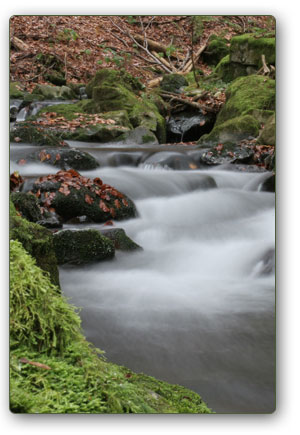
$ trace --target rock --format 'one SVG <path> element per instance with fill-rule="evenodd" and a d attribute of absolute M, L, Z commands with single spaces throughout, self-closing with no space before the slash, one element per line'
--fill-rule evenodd
<path fill-rule="evenodd" d="M 130 166 L 137 167 L 143 155 L 142 153 L 131 152 L 125 153 L 127 152 L 114 152 L 108 156 L 108 160 L 109 166 L 115 166 L 113 167 L 124 166 Z"/>
<path fill-rule="evenodd" d="M 254 152 L 252 149 L 229 143 L 221 144 L 215 146 L 202 149 L 201 151 L 195 152 L 193 154 L 194 159 L 201 165 L 207 166 L 220 165 L 230 164 L 234 163 L 238 165 L 239 164 L 244 163 L 249 164 L 253 163 Z"/>
<path fill-rule="evenodd" d="M 86 87 L 88 96 L 92 98 L 92 104 L 89 109 L 95 113 L 119 110 L 125 110 L 128 114 L 129 121 L 133 127 L 137 127 L 141 126 L 146 128 L 155 134 L 160 143 L 165 143 L 165 120 L 159 112 L 158 108 L 154 102 L 148 99 L 146 95 L 137 96 L 137 93 L 143 88 L 139 81 L 124 71 L 118 71 L 110 69 L 104 69 L 97 72 L 95 76 Z"/>
<path fill-rule="evenodd" d="M 136 144 L 140 145 L 145 144 L 157 145 L 158 141 L 154 133 L 142 126 L 139 126 L 125 134 L 125 136 L 123 140 L 125 144 Z"/>
<path fill-rule="evenodd" d="M 67 170 L 71 168 L 78 170 L 90 170 L 99 167 L 99 163 L 97 162 L 95 158 L 86 152 L 72 148 L 62 148 L 50 149 L 45 148 L 28 156 L 26 161 L 36 161 L 51 165 L 56 166 L 62 169 Z"/>
<path fill-rule="evenodd" d="M 76 96 L 72 89 L 67 86 L 54 86 L 41 84 L 37 84 L 32 93 L 33 96 L 39 96 L 46 100 L 70 100 L 76 98 Z"/>
<path fill-rule="evenodd" d="M 257 140 L 259 144 L 271 145 L 275 145 L 276 137 L 276 127 L 275 114 L 273 114 L 267 121 L 264 127 Z"/>
<path fill-rule="evenodd" d="M 111 186 L 104 184 L 100 178 L 96 178 L 92 180 L 86 177 L 82 177 L 79 173 L 72 169 L 68 171 L 60 171 L 55 174 L 41 177 L 35 181 L 31 187 L 33 193 L 37 195 L 41 206 L 42 206 L 50 211 L 54 211 L 65 221 L 75 217 L 85 215 L 94 222 L 105 222 L 112 219 L 119 220 L 132 218 L 136 216 L 136 209 L 132 200 Z"/>
<path fill-rule="evenodd" d="M 106 237 L 113 241 L 116 250 L 126 251 L 141 250 L 142 250 L 142 247 L 137 244 L 131 239 L 127 236 L 124 230 L 120 228 L 111 228 L 113 229 L 109 229 L 101 230 L 101 234 Z"/>
<path fill-rule="evenodd" d="M 258 269 L 260 275 L 269 275 L 273 273 L 275 273 L 275 251 L 274 249 L 270 249 L 265 252 L 265 253 L 262 258 L 257 265 Z"/>
<path fill-rule="evenodd" d="M 229 53 L 221 59 L 215 69 L 215 73 L 225 82 L 229 82 L 241 76 L 256 74 L 262 65 L 262 60 L 261 56 L 265 54 L 266 63 L 269 64 L 275 65 L 275 38 L 254 37 L 253 34 L 244 34 L 242 35 L 236 36 L 231 39 Z"/>
<path fill-rule="evenodd" d="M 212 130 L 215 120 L 215 116 L 211 114 L 204 115 L 198 112 L 186 111 L 170 116 L 167 122 L 167 142 L 197 141 L 203 134 L 208 133 Z"/>
<path fill-rule="evenodd" d="M 275 174 L 271 174 L 267 179 L 265 179 L 260 188 L 261 191 L 274 192 L 275 192 L 275 182 L 276 182 L 275 178 Z"/>
<path fill-rule="evenodd" d="M 188 83 L 184 76 L 179 74 L 165 74 L 162 81 L 160 85 L 161 89 L 164 91 L 175 93 L 179 93 L 181 92 L 181 88 L 185 86 L 188 86 Z"/>
<path fill-rule="evenodd" d="M 259 119 L 265 111 L 275 110 L 275 81 L 266 77 L 254 75 L 246 77 L 240 77 L 233 81 L 227 89 L 226 94 L 226 102 L 217 116 L 214 127 L 210 133 L 201 137 L 198 143 L 216 144 L 219 142 L 223 143 L 227 141 L 235 142 L 239 140 L 246 139 L 250 136 L 257 137 L 259 133 L 260 123 L 258 119 L 255 119 L 255 114 L 260 113 Z"/>
<path fill-rule="evenodd" d="M 56 258 L 53 243 L 53 237 L 51 231 L 35 223 L 30 222 L 17 215 L 15 208 L 11 201 L 10 206 L 10 239 L 17 240 L 21 242 L 23 246 L 30 255 L 34 257 L 38 266 L 50 275 L 51 282 L 59 286 L 59 277 Z"/>
<path fill-rule="evenodd" d="M 10 121 L 14 121 L 17 119 L 17 115 L 21 107 L 23 101 L 19 99 L 13 99 L 11 100 L 10 101 Z"/>
<path fill-rule="evenodd" d="M 195 169 L 199 167 L 192 157 L 180 152 L 171 152 L 165 151 L 167 152 L 159 152 L 155 153 L 148 157 L 143 161 L 144 165 L 148 165 L 160 167 L 166 167 L 177 170 L 184 170 Z"/>
<path fill-rule="evenodd" d="M 36 222 L 42 219 L 42 215 L 38 202 L 37 198 L 33 195 L 22 192 L 13 192 L 11 195 L 11 199 L 17 211 L 26 219 L 31 222 Z"/>
<path fill-rule="evenodd" d="M 57 133 L 46 129 L 36 127 L 26 120 L 25 122 L 18 123 L 14 129 L 10 131 L 10 140 L 14 142 L 16 138 L 21 139 L 21 142 L 28 143 L 34 145 L 38 145 L 56 147 L 68 146 Z"/>
<path fill-rule="evenodd" d="M 110 259 L 114 257 L 115 252 L 114 243 L 110 240 L 102 235 L 101 235 L 99 231 L 92 229 L 87 230 L 63 230 L 56 233 L 53 236 L 55 253 L 57 258 L 58 264 L 72 264 L 77 265 Z"/>
<path fill-rule="evenodd" d="M 207 47 L 203 53 L 202 56 L 203 61 L 209 65 L 217 65 L 222 58 L 229 54 L 229 50 L 228 41 L 224 38 L 222 38 L 216 35 L 212 34 L 209 38 Z"/>

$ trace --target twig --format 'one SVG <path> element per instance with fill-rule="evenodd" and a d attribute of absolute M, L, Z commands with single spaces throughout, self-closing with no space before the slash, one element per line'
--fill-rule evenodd
<path fill-rule="evenodd" d="M 204 105 L 202 105 L 194 101 L 191 101 L 183 98 L 171 93 L 167 92 L 163 91 L 165 92 L 160 93 L 161 96 L 167 98 L 183 103 L 199 110 L 212 113 L 216 113 L 216 109 L 214 109 Z"/>

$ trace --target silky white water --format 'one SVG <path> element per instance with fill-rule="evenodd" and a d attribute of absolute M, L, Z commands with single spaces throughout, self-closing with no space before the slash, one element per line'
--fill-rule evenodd
<path fill-rule="evenodd" d="M 214 170 L 204 171 L 168 171 L 137 168 L 102 168 L 84 173 L 90 177 L 98 176 L 135 200 L 139 217 L 116 225 L 124 229 L 133 240 L 143 247 L 143 251 L 132 253 L 117 252 L 114 260 L 84 267 L 61 267 L 60 272 L 61 287 L 73 304 L 80 307 L 84 330 L 88 339 L 105 351 L 109 360 L 174 383 L 182 384 L 198 392 L 216 412 L 270 412 L 274 409 L 275 391 L 275 342 L 274 307 L 275 303 L 274 274 L 263 274 L 264 255 L 275 247 L 274 194 L 258 191 L 261 182 L 267 175 Z M 96 224 L 79 226 L 101 228 Z"/>

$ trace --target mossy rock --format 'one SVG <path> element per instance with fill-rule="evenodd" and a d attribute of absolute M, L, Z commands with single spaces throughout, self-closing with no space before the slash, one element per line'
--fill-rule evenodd
<path fill-rule="evenodd" d="M 212 35 L 209 39 L 207 47 L 202 56 L 204 62 L 208 64 L 209 65 L 217 65 L 220 61 L 223 58 L 229 54 L 229 50 L 228 41 L 224 38 L 219 37 L 215 35 Z"/>
<path fill-rule="evenodd" d="M 275 110 L 275 95 L 276 91 L 275 86 L 275 80 L 258 75 L 252 75 L 245 77 L 240 77 L 234 80 L 226 90 L 226 102 L 225 104 L 217 116 L 216 126 L 230 119 L 244 115 L 254 110 Z"/>
<path fill-rule="evenodd" d="M 25 92 L 22 89 L 22 84 L 21 86 L 20 82 L 10 82 L 9 85 L 9 95 L 10 99 L 24 99 Z"/>
<path fill-rule="evenodd" d="M 33 145 L 38 145 L 56 147 L 67 146 L 63 141 L 62 133 L 49 130 L 50 129 L 36 127 L 29 121 L 19 122 L 15 129 L 10 131 L 10 140 L 15 142 L 15 138 L 21 139 L 22 142 L 29 143 Z"/>
<path fill-rule="evenodd" d="M 64 230 L 54 233 L 54 247 L 58 263 L 59 264 L 73 264 L 77 265 L 106 260 L 113 258 L 115 253 L 115 245 L 109 238 L 105 237 L 98 231 L 93 229 L 87 230 Z"/>
<path fill-rule="evenodd" d="M 95 75 L 86 87 L 86 92 L 89 98 L 93 98 L 93 88 L 101 86 L 110 86 L 114 87 L 116 85 L 122 85 L 128 90 L 133 92 L 137 92 L 143 89 L 143 86 L 141 82 L 130 74 L 124 69 L 119 70 L 109 69 L 102 69 L 97 71 Z"/>
<path fill-rule="evenodd" d="M 273 114 L 268 120 L 265 125 L 257 140 L 258 144 L 271 145 L 275 145 L 276 143 L 276 125 L 275 114 Z"/>
<path fill-rule="evenodd" d="M 188 86 L 188 82 L 184 76 L 179 74 L 165 74 L 161 83 L 160 86 L 163 91 L 166 91 L 174 93 L 180 93 L 181 88 L 185 86 Z"/>
<path fill-rule="evenodd" d="M 198 143 L 203 144 L 214 145 L 220 143 L 235 143 L 241 140 L 246 139 L 250 137 L 257 137 L 259 133 L 260 124 L 256 119 L 249 115 L 243 115 L 245 116 L 236 117 L 225 121 L 217 125 L 213 128 L 212 132 L 201 137 Z"/>
<path fill-rule="evenodd" d="M 266 63 L 269 64 L 275 65 L 275 55 L 276 47 L 275 38 L 256 37 L 252 34 L 245 34 L 241 35 L 235 36 L 231 39 L 230 48 L 230 61 L 238 63 L 245 65 L 252 65 L 259 69 L 262 65 L 261 55 L 265 55 Z"/>
<path fill-rule="evenodd" d="M 67 100 L 76 98 L 76 96 L 72 89 L 66 86 L 57 86 L 51 85 L 37 84 L 32 93 L 33 96 L 37 95 L 41 97 L 46 100 Z"/>
<path fill-rule="evenodd" d="M 246 76 L 252 73 L 256 72 L 256 68 L 254 71 L 252 67 L 247 66 L 237 63 L 232 62 L 231 63 L 229 54 L 227 55 L 221 59 L 215 68 L 214 73 L 223 81 L 227 83 L 232 81 L 237 78 L 242 76 Z"/>
<path fill-rule="evenodd" d="M 45 74 L 44 77 L 45 80 L 57 86 L 65 86 L 66 84 L 66 80 L 65 75 L 58 71 L 52 71 L 50 72 Z M 75 98 L 75 93 L 74 96 Z"/>
<path fill-rule="evenodd" d="M 109 229 L 101 230 L 101 234 L 112 241 L 113 241 L 115 249 L 118 250 L 125 251 L 129 251 L 142 250 L 142 248 L 130 238 L 127 235 L 123 229 L 119 228 L 111 228 L 113 229 Z"/>
<path fill-rule="evenodd" d="M 52 233 L 47 229 L 37 224 L 30 222 L 18 215 L 12 202 L 10 205 L 10 239 L 17 240 L 22 243 L 23 246 L 30 255 L 34 257 L 38 266 L 50 275 L 51 282 L 59 286 L 59 275 L 57 266 L 57 262 L 54 250 Z"/>
<path fill-rule="evenodd" d="M 58 167 L 62 169 L 67 170 L 71 168 L 77 170 L 88 170 L 95 169 L 100 166 L 97 161 L 93 156 L 86 152 L 72 148 L 46 148 L 42 150 L 31 154 L 27 157 L 27 161 L 39 162 L 50 165 Z"/>
<path fill-rule="evenodd" d="M 11 195 L 11 199 L 17 211 L 26 219 L 31 222 L 36 222 L 42 219 L 42 216 L 40 208 L 38 204 L 37 198 L 33 195 L 22 192 L 13 192 Z"/>

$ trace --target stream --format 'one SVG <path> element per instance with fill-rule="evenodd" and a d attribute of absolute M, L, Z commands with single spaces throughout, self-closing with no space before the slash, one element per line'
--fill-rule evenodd
<path fill-rule="evenodd" d="M 273 253 L 275 242 L 275 194 L 260 191 L 260 185 L 268 174 L 230 171 L 222 167 L 208 169 L 174 170 L 152 165 L 140 164 L 136 166 L 111 166 L 109 156 L 116 152 L 135 156 L 154 151 L 140 146 L 127 147 L 78 143 L 69 145 L 91 152 L 101 164 L 100 168 L 80 173 L 91 178 L 99 177 L 133 199 L 138 211 L 138 218 L 117 222 L 116 226 L 124 229 L 129 237 L 143 247 L 143 251 L 128 253 L 117 251 L 114 260 L 81 267 L 60 266 L 60 281 L 62 290 L 74 305 L 81 308 L 82 325 L 87 339 L 105 351 L 108 360 L 169 382 L 183 385 L 199 393 L 211 409 L 219 413 L 271 413 L 275 407 L 275 281 Z M 36 176 L 58 172 L 56 168 L 39 163 L 20 166 L 14 163 L 20 156 L 38 149 L 27 144 L 13 144 L 11 154 L 11 172 L 18 169 L 22 176 Z M 102 228 L 101 224 L 81 224 L 80 228 Z M 179 148 L 157 146 L 159 150 L 181 151 Z M 74 224 L 63 228 L 77 228 Z"/>

